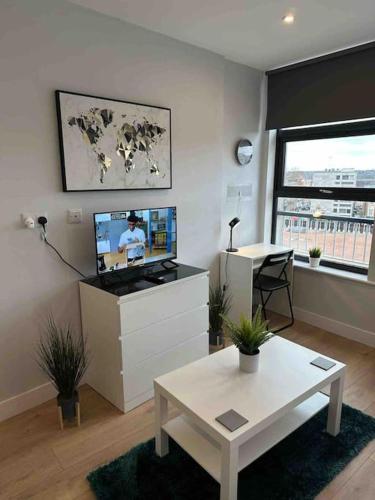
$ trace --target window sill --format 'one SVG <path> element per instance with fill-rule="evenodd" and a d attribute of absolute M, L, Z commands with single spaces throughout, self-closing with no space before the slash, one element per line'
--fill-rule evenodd
<path fill-rule="evenodd" d="M 351 272 L 324 266 L 319 266 L 318 268 L 314 268 L 310 267 L 309 263 L 301 261 L 294 259 L 294 268 L 303 270 L 308 272 L 319 273 L 329 275 L 337 278 L 355 282 L 370 286 L 375 286 L 375 281 L 369 281 L 367 276 Z"/>

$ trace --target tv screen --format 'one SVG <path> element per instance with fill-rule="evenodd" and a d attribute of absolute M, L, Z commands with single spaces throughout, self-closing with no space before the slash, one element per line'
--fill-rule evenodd
<path fill-rule="evenodd" d="M 97 270 L 98 274 L 145 265 L 151 265 L 161 261 L 177 258 L 176 223 L 176 207 L 168 207 L 166 208 L 159 208 L 98 213 L 94 214 L 96 244 Z"/>

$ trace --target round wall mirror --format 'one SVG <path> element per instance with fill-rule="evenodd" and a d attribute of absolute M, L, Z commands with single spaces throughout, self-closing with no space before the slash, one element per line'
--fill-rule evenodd
<path fill-rule="evenodd" d="M 242 139 L 238 142 L 236 150 L 236 156 L 238 161 L 241 166 L 243 166 L 250 163 L 251 160 L 253 155 L 253 147 L 252 142 L 246 139 Z"/>

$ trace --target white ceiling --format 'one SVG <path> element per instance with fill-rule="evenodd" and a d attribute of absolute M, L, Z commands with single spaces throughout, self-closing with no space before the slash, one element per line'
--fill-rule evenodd
<path fill-rule="evenodd" d="M 222 55 L 231 60 L 261 69 L 269 69 L 362 43 L 375 39 L 375 0 L 70 0 L 74 3 L 129 22 L 171 37 L 212 51 Z M 295 13 L 295 24 L 285 26 L 280 20 L 289 10 Z"/>

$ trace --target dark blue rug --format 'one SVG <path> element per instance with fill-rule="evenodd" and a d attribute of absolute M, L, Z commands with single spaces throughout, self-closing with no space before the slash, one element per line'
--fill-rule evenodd
<path fill-rule="evenodd" d="M 323 410 L 265 454 L 239 473 L 238 500 L 304 500 L 313 499 L 371 440 L 375 439 L 375 419 L 344 404 L 342 413 L 341 432 L 337 437 L 333 437 L 325 432 L 327 416 L 327 409 Z M 219 496 L 219 484 L 175 443 L 170 439 L 170 453 L 162 459 L 154 454 L 154 439 L 137 446 L 121 457 L 89 474 L 88 479 L 98 499 L 107 500 L 217 500 Z"/>

